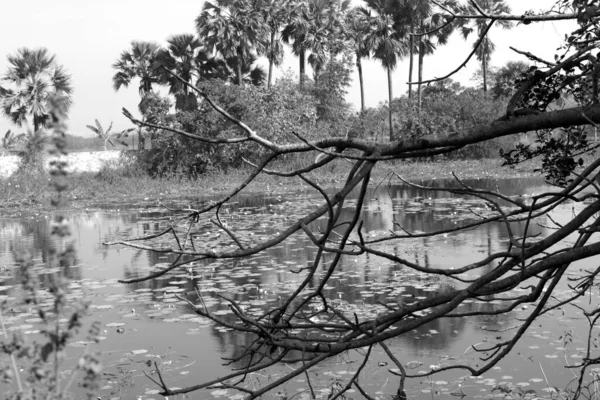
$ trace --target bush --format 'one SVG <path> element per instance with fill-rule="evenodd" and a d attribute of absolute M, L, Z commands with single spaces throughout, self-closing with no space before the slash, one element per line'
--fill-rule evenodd
<path fill-rule="evenodd" d="M 465 89 L 455 84 L 434 86 L 424 91 L 422 109 L 419 113 L 415 102 L 405 98 L 398 99 L 394 105 L 396 110 L 395 130 L 410 136 L 417 137 L 447 132 L 461 132 L 477 125 L 484 124 L 501 116 L 505 107 L 505 100 L 501 99 L 496 100 L 490 95 L 475 89 Z M 485 158 L 498 157 L 501 149 L 512 146 L 515 138 L 498 138 L 484 143 L 472 144 L 453 152 L 451 158 L 455 159 L 470 158 Z"/>
<path fill-rule="evenodd" d="M 308 92 L 300 91 L 291 77 L 283 77 L 270 89 L 263 87 L 230 85 L 220 81 L 209 81 L 201 83 L 201 89 L 207 92 L 216 103 L 221 105 L 235 118 L 242 120 L 249 126 L 267 139 L 290 143 L 298 140 L 291 132 L 296 132 L 312 140 L 328 130 L 330 125 L 317 123 L 317 100 Z M 265 156 L 265 149 L 256 145 L 242 142 L 234 145 L 224 145 L 199 141 L 174 133 L 162 131 L 152 138 L 152 149 L 144 151 L 140 156 L 140 162 L 151 176 L 163 176 L 167 174 L 182 174 L 193 178 L 202 174 L 241 166 L 244 158 L 253 160 Z M 245 133 L 236 125 L 215 111 L 205 102 L 201 102 L 197 111 L 179 111 L 170 126 L 214 140 L 220 140 L 245 137 Z"/>

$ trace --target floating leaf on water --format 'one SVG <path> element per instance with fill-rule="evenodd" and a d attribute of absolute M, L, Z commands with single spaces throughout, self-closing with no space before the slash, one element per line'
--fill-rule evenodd
<path fill-rule="evenodd" d="M 419 367 L 423 365 L 423 363 L 419 361 L 411 361 L 406 364 L 406 367 L 410 369 L 414 369 Z"/>
<path fill-rule="evenodd" d="M 104 310 L 113 308 L 113 305 L 92 305 L 90 308 L 101 310 Z"/>
<path fill-rule="evenodd" d="M 126 325 L 125 323 L 119 322 L 114 322 L 112 323 L 106 324 L 105 326 L 110 328 L 113 327 L 118 327 Z"/>

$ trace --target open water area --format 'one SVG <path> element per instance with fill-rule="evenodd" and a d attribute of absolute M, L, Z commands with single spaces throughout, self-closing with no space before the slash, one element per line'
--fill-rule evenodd
<path fill-rule="evenodd" d="M 153 280 L 126 285 L 116 281 L 140 277 L 168 266 L 175 257 L 121 246 L 104 246 L 103 242 L 158 233 L 176 219 L 172 212 L 151 199 L 140 203 L 106 207 L 98 204 L 68 215 L 78 263 L 70 269 L 72 299 L 85 298 L 92 303 L 87 321 L 98 321 L 102 324 L 101 341 L 92 347 L 102 352 L 103 379 L 100 399 L 159 399 L 158 388 L 144 373 L 155 374 L 155 360 L 170 387 L 184 387 L 223 376 L 242 364 L 227 366 L 223 360 L 240 354 L 253 338 L 217 326 L 194 313 L 193 309 L 175 295 L 197 302 L 197 289 L 211 312 L 226 318 L 231 311 L 219 295 L 234 299 L 250 313 L 261 314 L 291 293 L 304 275 L 296 272 L 311 262 L 317 251 L 305 236 L 299 234 L 265 252 L 244 259 L 198 262 Z M 470 377 L 467 371 L 444 372 L 429 378 L 410 378 L 405 386 L 409 398 L 421 399 L 476 398 L 520 398 L 525 395 L 551 397 L 554 388 L 566 388 L 575 376 L 564 366 L 577 364 L 584 355 L 588 325 L 583 315 L 575 307 L 565 306 L 542 317 L 526 334 L 511 354 L 482 376 Z M 326 288 L 326 294 L 339 308 L 366 318 L 382 311 L 381 303 L 408 304 L 456 287 L 457 282 L 437 276 L 428 276 L 374 256 L 345 256 Z M 478 356 L 471 347 L 510 338 L 522 318 L 529 316 L 531 304 L 496 317 L 439 319 L 387 343 L 398 359 L 406 365 L 409 374 L 455 364 L 479 365 Z M 370 189 L 363 207 L 364 231 L 369 239 L 401 228 L 414 233 L 446 229 L 475 219 L 489 211 L 482 200 L 404 186 L 382 186 Z M 508 237 L 504 224 L 489 224 L 458 233 L 425 238 L 410 238 L 388 244 L 382 248 L 425 267 L 456 268 L 482 259 L 507 247 Z M 17 255 L 26 250 L 31 252 L 42 283 L 49 272 L 47 265 L 50 249 L 65 246 L 50 235 L 52 215 L 15 213 L 0 218 L 0 298 L 10 302 L 19 297 L 19 289 L 13 277 Z M 273 193 L 235 198 L 222 209 L 222 220 L 243 237 L 260 240 L 276 234 L 323 200 L 316 193 L 301 192 L 290 195 Z M 327 399 L 333 387 L 343 385 L 360 364 L 360 353 L 352 351 L 316 367 L 310 375 L 317 398 Z M 374 399 L 387 399 L 396 392 L 399 378 L 388 371 L 394 367 L 380 347 L 375 347 L 371 360 L 361 375 L 361 383 Z M 523 198 L 555 189 L 536 179 L 466 181 L 474 187 L 484 188 Z M 34 340 L 40 319 L 26 306 L 18 306 L 4 318 L 9 331 L 18 329 Z M 529 226 L 529 235 L 550 235 L 554 224 L 567 222 L 582 205 L 568 202 L 551 212 L 552 221 L 546 217 Z M 197 246 L 221 247 L 233 245 L 225 233 L 207 223 L 192 234 Z M 264 398 L 311 399 L 304 374 Z M 247 377 L 248 387 L 260 386 L 297 367 L 292 364 Z M 243 394 L 230 389 L 214 388 L 189 394 L 185 398 L 243 399 Z M 65 368 L 75 363 L 87 343 L 83 339 L 72 341 Z M 583 268 L 597 267 L 598 258 L 571 265 L 566 278 L 577 276 Z M 462 305 L 462 311 L 496 307 L 494 303 L 471 302 Z M 211 199 L 190 199 L 172 204 L 198 206 Z M 344 212 L 349 216 L 356 206 L 356 201 L 348 200 Z M 581 307 L 593 307 L 595 295 L 578 303 Z M 310 226 L 315 231 L 325 226 L 322 218 Z M 525 226 L 514 223 L 515 236 L 523 233 Z M 358 392 L 351 389 L 345 398 L 362 398 Z M 556 294 L 568 291 L 567 279 Z M 446 184 L 442 181 L 432 181 L 437 187 Z"/>

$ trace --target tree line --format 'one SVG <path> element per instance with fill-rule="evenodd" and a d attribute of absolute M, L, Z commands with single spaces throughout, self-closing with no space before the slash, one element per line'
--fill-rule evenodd
<path fill-rule="evenodd" d="M 113 88 L 117 91 L 139 80 L 140 110 L 144 115 L 147 101 L 156 96 L 155 88 L 159 85 L 168 87 L 177 111 L 192 111 L 198 109 L 198 97 L 187 84 L 198 87 L 212 79 L 240 86 L 248 85 L 274 87 L 274 68 L 283 64 L 286 45 L 298 59 L 298 91 L 310 85 L 330 97 L 320 102 L 344 104 L 347 87 L 350 83 L 349 72 L 332 85 L 331 73 L 341 62 L 356 67 L 361 94 L 360 113 L 366 113 L 362 67 L 362 60 L 370 57 L 379 61 L 388 73 L 388 127 L 390 140 L 394 140 L 392 73 L 400 60 L 408 58 L 410 65 L 408 99 L 416 93 L 418 109 L 422 107 L 422 86 L 424 57 L 446 43 L 453 32 L 458 30 L 466 38 L 474 33 L 478 36 L 476 56 L 481 61 L 484 93 L 488 87 L 489 62 L 495 46 L 488 37 L 489 27 L 483 19 L 469 21 L 453 18 L 452 14 L 471 14 L 481 11 L 489 14 L 511 12 L 503 0 L 485 0 L 463 4 L 456 0 L 439 2 L 415 0 L 367 0 L 355 6 L 348 0 L 214 0 L 205 2 L 195 20 L 196 32 L 171 35 L 164 46 L 151 42 L 133 41 L 129 49 L 124 50 L 114 64 Z M 0 84 L 0 101 L 3 114 L 19 127 L 30 124 L 36 132 L 48 122 L 48 114 L 44 104 L 50 95 L 59 94 L 68 107 L 72 100 L 73 86 L 69 75 L 48 50 L 23 48 L 8 56 L 9 67 Z M 269 61 L 267 72 L 256 62 L 263 56 Z M 513 26 L 511 21 L 493 21 L 506 28 Z M 312 67 L 312 82 L 307 75 L 306 62 Z M 417 78 L 413 76 L 415 63 L 418 67 Z M 140 130 L 140 141 L 143 147 L 143 136 Z"/>

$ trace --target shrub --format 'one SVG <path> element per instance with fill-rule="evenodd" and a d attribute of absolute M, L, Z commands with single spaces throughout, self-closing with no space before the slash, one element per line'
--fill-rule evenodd
<path fill-rule="evenodd" d="M 504 100 L 500 99 L 494 100 L 492 96 L 476 89 L 466 89 L 456 85 L 439 86 L 424 91 L 422 109 L 419 113 L 415 103 L 406 98 L 398 99 L 394 106 L 398 109 L 395 123 L 397 132 L 405 132 L 406 135 L 413 136 L 435 135 L 445 132 L 461 132 L 472 127 L 486 123 L 501 116 L 505 107 Z M 472 144 L 453 152 L 451 158 L 483 158 L 498 157 L 500 150 L 512 145 L 514 139 L 498 138 L 484 143 Z"/>

